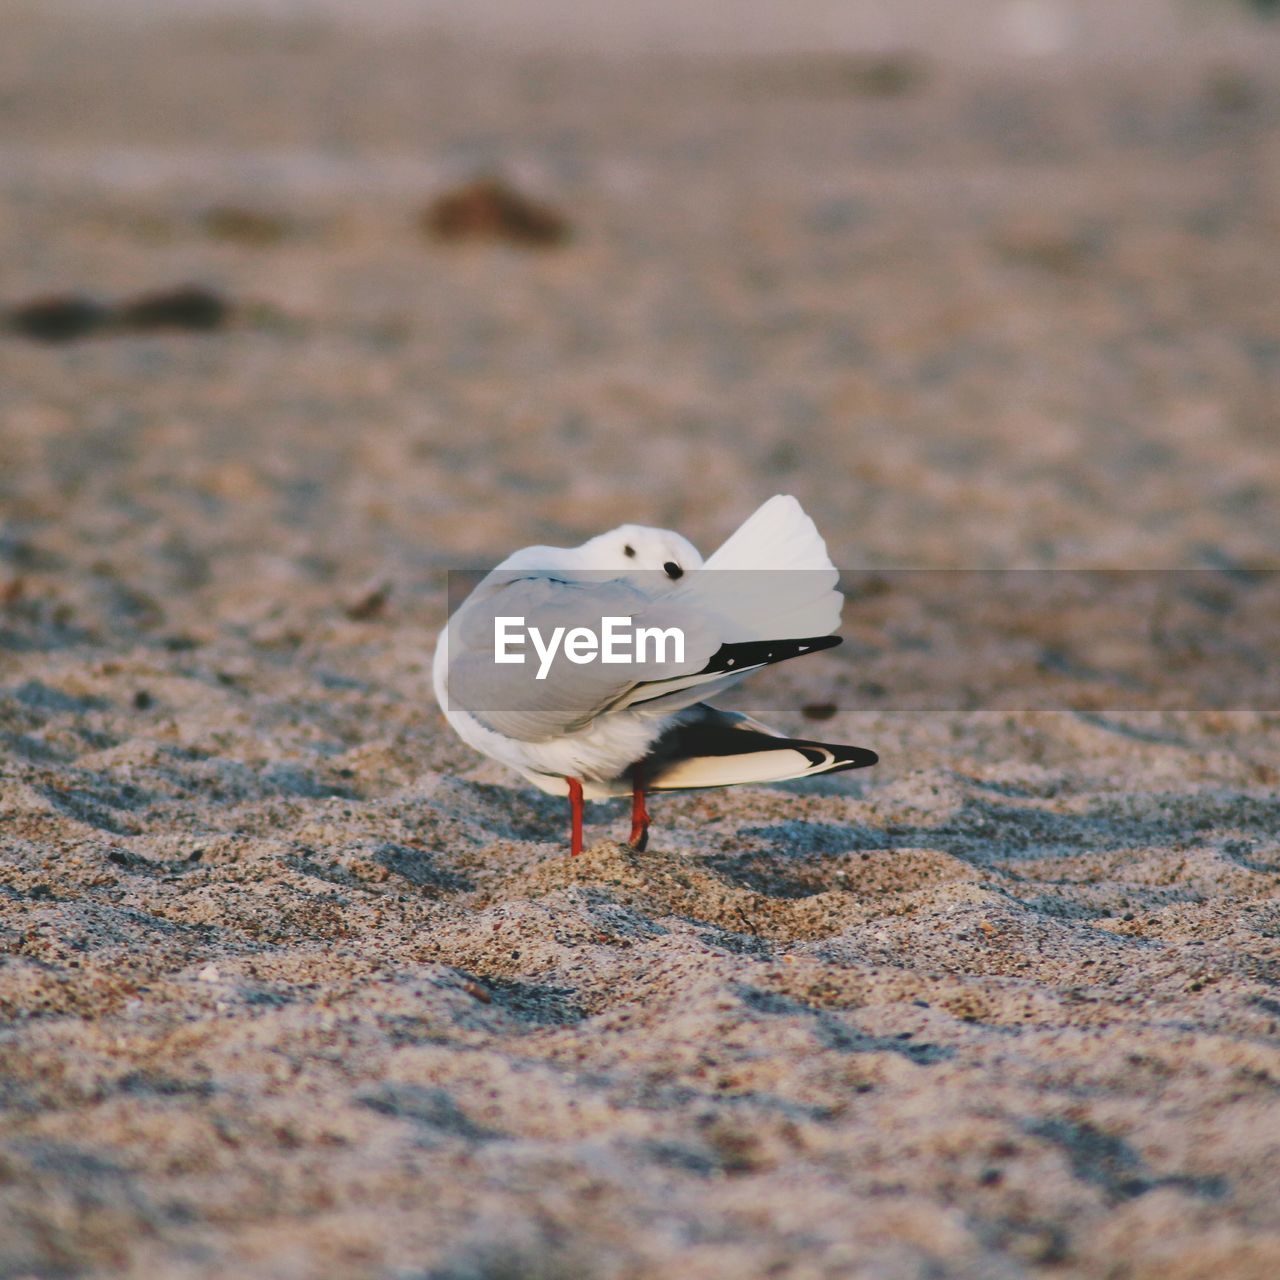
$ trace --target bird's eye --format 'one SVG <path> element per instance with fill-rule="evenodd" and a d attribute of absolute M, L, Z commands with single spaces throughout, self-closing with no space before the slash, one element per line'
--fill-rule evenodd
<path fill-rule="evenodd" d="M 624 555 L 630 558 L 634 558 L 636 554 L 635 548 L 629 544 L 624 546 Z"/>
<path fill-rule="evenodd" d="M 669 561 L 664 564 L 663 568 L 670 579 L 677 579 L 682 576 L 684 571 L 680 565 L 673 561 Z"/>

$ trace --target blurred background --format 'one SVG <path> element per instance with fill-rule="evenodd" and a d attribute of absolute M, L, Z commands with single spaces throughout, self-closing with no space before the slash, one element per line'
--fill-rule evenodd
<path fill-rule="evenodd" d="M 0 507 L 11 575 L 91 629 L 150 625 L 177 609 L 187 630 L 273 619 L 304 600 L 358 599 L 369 581 L 423 590 L 438 568 L 489 563 L 516 544 L 575 541 L 624 519 L 681 527 L 706 549 L 773 491 L 792 490 L 814 512 L 842 566 L 1273 565 L 1280 542 L 1280 32 L 1266 3 L 1069 0 L 732 0 L 687 5 L 335 0 L 8 0 L 0 49 L 0 255 L 6 330 L 0 337 Z"/>

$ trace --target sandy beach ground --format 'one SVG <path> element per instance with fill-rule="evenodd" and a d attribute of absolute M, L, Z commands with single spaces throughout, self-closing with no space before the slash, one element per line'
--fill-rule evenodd
<path fill-rule="evenodd" d="M 218 291 L 232 311 L 208 333 L 110 328 L 66 344 L 0 337 L 0 1275 L 548 1280 L 1082 1276 L 1124 1280 L 1269 1280 L 1280 1273 L 1280 712 L 1250 700 L 1211 711 L 1112 710 L 1104 681 L 1086 711 L 1014 705 L 931 712 L 907 709 L 859 665 L 918 662 L 920 648 L 855 600 L 847 619 L 859 642 L 755 679 L 732 703 L 790 730 L 875 747 L 883 763 L 848 779 L 658 798 L 651 852 L 628 851 L 621 804 L 593 807 L 583 857 L 566 858 L 564 807 L 480 760 L 448 733 L 428 691 L 448 568 L 482 566 L 531 541 L 574 542 L 626 519 L 680 528 L 707 551 L 770 493 L 795 492 L 845 568 L 1201 567 L 1237 583 L 1280 562 L 1280 64 L 1273 27 L 1146 3 L 1062 28 L 1043 4 L 990 28 L 998 6 L 907 5 L 910 30 L 852 25 L 824 43 L 826 5 L 798 5 L 810 27 L 734 25 L 664 48 L 659 24 L 581 43 L 408 5 L 366 21 L 296 4 L 267 19 L 215 4 L 148 17 L 137 5 L 6 4 L 0 46 L 0 305 L 77 292 L 109 303 L 189 282 Z M 419 218 L 433 196 L 482 173 L 498 173 L 567 217 L 573 235 L 557 248 L 432 242 Z"/>

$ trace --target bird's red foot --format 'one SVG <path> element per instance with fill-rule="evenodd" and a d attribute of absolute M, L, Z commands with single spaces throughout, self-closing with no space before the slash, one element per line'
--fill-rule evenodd
<path fill-rule="evenodd" d="M 566 779 L 571 809 L 571 856 L 577 856 L 582 852 L 583 844 L 583 788 L 580 779 L 570 777 Z"/>
<path fill-rule="evenodd" d="M 633 780 L 632 815 L 632 823 L 629 841 L 632 848 L 638 851 L 644 851 L 647 846 L 650 819 L 645 804 L 646 793 L 642 777 L 637 772 Z"/>

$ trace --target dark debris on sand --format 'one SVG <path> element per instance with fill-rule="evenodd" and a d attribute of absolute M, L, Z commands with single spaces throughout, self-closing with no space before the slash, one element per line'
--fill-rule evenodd
<path fill-rule="evenodd" d="M 124 330 L 151 331 L 164 329 L 202 331 L 220 328 L 230 316 L 230 305 L 220 294 L 199 285 L 184 285 L 146 293 L 121 303 L 117 311 L 117 322 Z"/>
<path fill-rule="evenodd" d="M 186 284 L 139 294 L 114 304 L 80 294 L 46 295 L 12 305 L 2 319 L 4 328 L 29 340 L 51 344 L 72 342 L 96 335 L 168 331 L 207 332 L 222 328 L 231 319 L 232 304 L 216 291 L 198 284 Z"/>
<path fill-rule="evenodd" d="M 50 343 L 74 341 L 104 328 L 111 320 L 110 309 L 94 299 L 78 294 L 40 296 L 15 305 L 7 311 L 7 326 L 12 332 L 35 341 Z"/>
<path fill-rule="evenodd" d="M 498 178 L 481 178 L 465 184 L 436 198 L 423 213 L 421 223 L 423 231 L 434 239 L 447 242 L 471 240 L 500 241 L 526 247 L 554 247 L 569 240 L 571 228 L 567 218 L 554 208 L 526 196 Z"/>

